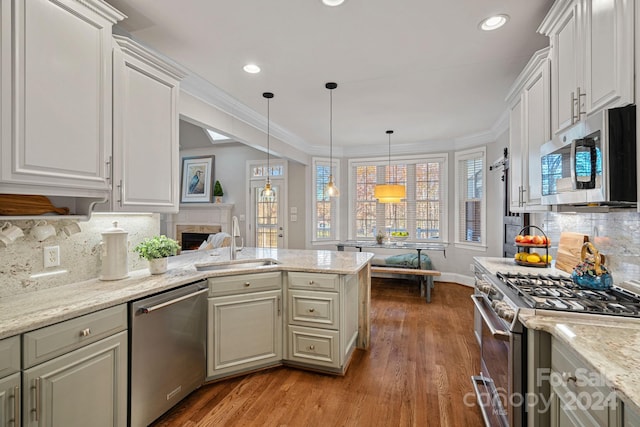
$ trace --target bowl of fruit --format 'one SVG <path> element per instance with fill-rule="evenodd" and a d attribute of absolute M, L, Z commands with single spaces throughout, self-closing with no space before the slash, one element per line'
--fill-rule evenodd
<path fill-rule="evenodd" d="M 522 235 L 520 234 L 515 237 L 515 243 L 517 246 L 530 247 L 550 247 L 551 240 L 547 236 L 543 235 Z"/>
<path fill-rule="evenodd" d="M 395 232 L 391 232 L 391 236 L 394 240 L 398 240 L 401 241 L 405 240 L 409 237 L 409 233 L 406 231 L 393 231 Z"/>
<path fill-rule="evenodd" d="M 514 261 L 515 259 L 516 264 L 524 266 L 535 267 L 549 267 L 552 260 L 552 256 L 548 254 L 540 254 L 536 252 L 519 252 L 515 254 Z"/>

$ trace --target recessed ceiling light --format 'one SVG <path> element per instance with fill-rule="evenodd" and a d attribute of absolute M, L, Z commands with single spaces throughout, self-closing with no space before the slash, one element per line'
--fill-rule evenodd
<path fill-rule="evenodd" d="M 260 72 L 261 70 L 259 66 L 255 64 L 248 64 L 243 67 L 243 70 L 248 73 L 255 74 Z"/>
<path fill-rule="evenodd" d="M 509 20 L 509 16 L 504 14 L 501 14 L 492 16 L 486 18 L 479 23 L 479 28 L 485 31 L 489 31 L 497 29 L 501 27 Z"/>
<path fill-rule="evenodd" d="M 338 6 L 344 3 L 345 0 L 322 0 L 322 3 L 326 5 L 331 7 Z"/>

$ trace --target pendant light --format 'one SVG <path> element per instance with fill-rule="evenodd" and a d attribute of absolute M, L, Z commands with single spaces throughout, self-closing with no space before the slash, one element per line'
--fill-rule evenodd
<path fill-rule="evenodd" d="M 338 197 L 340 194 L 339 190 L 335 184 L 333 180 L 333 173 L 332 150 L 332 91 L 337 87 L 337 83 L 333 82 L 329 82 L 324 85 L 330 92 L 330 171 L 329 180 L 325 188 L 326 194 L 330 197 Z"/>
<path fill-rule="evenodd" d="M 376 185 L 374 189 L 374 197 L 381 203 L 398 203 L 406 197 L 406 190 L 404 185 L 388 183 L 388 184 Z M 391 175 L 391 135 L 395 131 L 391 130 L 387 130 L 389 142 L 389 167 L 388 171 Z"/>
<path fill-rule="evenodd" d="M 271 187 L 270 176 L 270 101 L 274 96 L 274 94 L 270 92 L 264 92 L 263 97 L 267 99 L 267 175 L 266 182 L 264 187 L 260 193 L 260 200 L 264 202 L 273 202 L 275 198 L 274 193 Z"/>

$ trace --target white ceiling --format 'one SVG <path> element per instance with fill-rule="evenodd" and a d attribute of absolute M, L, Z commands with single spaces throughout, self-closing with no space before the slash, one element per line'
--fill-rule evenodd
<path fill-rule="evenodd" d="M 364 149 L 387 145 L 386 129 L 395 129 L 391 144 L 436 144 L 494 132 L 506 110 L 505 95 L 534 51 L 548 45 L 548 40 L 535 32 L 553 0 L 347 0 L 342 6 L 330 8 L 315 0 L 106 0 L 129 17 L 119 25 L 137 40 L 171 58 L 259 114 L 266 116 L 266 100 L 261 96 L 264 91 L 275 92 L 271 103 L 271 121 L 308 147 L 323 151 L 329 140 L 329 92 L 324 86 L 327 81 L 338 82 L 338 88 L 333 91 L 333 143 L 337 150 L 352 148 Z M 507 13 L 511 19 L 504 28 L 490 32 L 479 31 L 478 26 L 481 19 L 496 13 Z M 254 75 L 244 73 L 242 66 L 252 61 L 262 67 L 262 72 Z"/>

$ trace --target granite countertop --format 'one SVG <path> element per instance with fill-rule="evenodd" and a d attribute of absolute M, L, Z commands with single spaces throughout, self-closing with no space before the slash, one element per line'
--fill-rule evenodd
<path fill-rule="evenodd" d="M 137 299 L 211 277 L 270 271 L 293 271 L 347 274 L 357 273 L 369 262 L 374 254 L 363 252 L 351 252 L 249 248 L 244 248 L 237 256 L 237 260 L 273 259 L 279 263 L 274 265 L 226 270 L 198 271 L 193 265 L 201 263 L 221 263 L 229 261 L 230 250 L 223 248 L 209 251 L 197 251 L 169 258 L 169 270 L 164 274 L 151 276 L 148 269 L 131 272 L 128 278 L 114 281 L 102 281 L 94 279 L 53 288 L 0 298 L 0 339 L 15 335 Z"/>
<path fill-rule="evenodd" d="M 569 276 L 569 273 L 555 268 L 555 261 L 551 263 L 551 267 L 534 267 L 522 266 L 515 263 L 514 259 L 510 258 L 488 257 L 475 257 L 474 259 L 479 262 L 482 266 L 492 274 L 496 274 L 498 272 L 504 273 L 537 274 L 552 275 L 565 276 Z"/>
<path fill-rule="evenodd" d="M 640 341 L 640 322 L 634 320 L 610 319 L 596 319 L 579 316 L 563 315 L 559 313 L 550 315 L 528 314 L 522 314 L 518 317 L 526 327 L 547 332 L 574 350 L 585 362 L 605 379 L 606 384 L 618 394 L 625 404 L 634 405 L 636 412 L 640 410 Z"/>
<path fill-rule="evenodd" d="M 635 411 L 640 411 L 640 338 L 640 320 L 631 318 L 613 318 L 605 316 L 585 316 L 581 314 L 535 310 L 523 310 L 519 315 L 519 319 L 527 328 L 545 331 L 570 347 L 590 366 L 605 378 L 606 382 L 628 404 L 635 405 Z M 545 274 L 568 276 L 567 272 L 553 268 L 545 268 L 527 267 L 518 265 L 510 258 L 477 257 L 474 259 L 492 274 L 499 272 Z"/>

